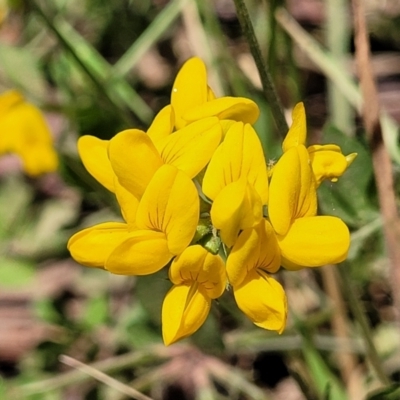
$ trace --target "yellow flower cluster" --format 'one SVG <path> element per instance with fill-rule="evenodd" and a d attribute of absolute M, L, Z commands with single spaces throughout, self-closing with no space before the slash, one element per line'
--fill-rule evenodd
<path fill-rule="evenodd" d="M 338 146 L 333 145 L 305 147 L 306 135 L 305 111 L 301 102 L 293 111 L 293 123 L 283 144 L 283 155 L 269 174 L 259 139 L 252 125 L 259 116 L 258 106 L 250 99 L 233 97 L 217 98 L 207 84 L 206 67 L 200 59 L 192 58 L 186 62 L 176 77 L 171 94 L 171 104 L 160 111 L 147 132 L 135 129 L 122 131 L 107 142 L 88 135 L 81 137 L 78 142 L 80 156 L 88 172 L 116 196 L 124 221 L 103 223 L 78 232 L 70 239 L 68 247 L 74 259 L 86 266 L 103 268 L 115 274 L 140 275 L 155 273 L 170 263 L 169 276 L 172 286 L 165 298 L 162 309 L 163 342 L 167 345 L 196 332 L 208 316 L 212 300 L 221 296 L 227 287 L 232 290 L 238 306 L 256 325 L 266 329 L 282 332 L 286 324 L 287 306 L 285 293 L 280 283 L 270 275 L 282 266 L 291 270 L 340 262 L 346 258 L 350 241 L 348 228 L 339 218 L 317 215 L 317 186 L 325 178 L 335 180 L 344 173 L 356 154 L 344 156 Z"/>
<path fill-rule="evenodd" d="M 24 171 L 31 176 L 36 176 L 44 173 L 56 171 L 58 165 L 58 157 L 56 152 L 53 147 L 53 140 L 51 134 L 44 118 L 40 110 L 32 104 L 26 101 L 22 95 L 16 90 L 10 90 L 0 95 L 0 154 L 7 153 L 15 153 L 21 158 Z"/>

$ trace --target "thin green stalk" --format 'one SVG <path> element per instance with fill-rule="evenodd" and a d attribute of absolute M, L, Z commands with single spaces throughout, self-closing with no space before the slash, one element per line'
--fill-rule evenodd
<path fill-rule="evenodd" d="M 332 55 L 341 67 L 346 71 L 346 57 L 348 53 L 350 33 L 349 9 L 347 0 L 326 0 L 326 39 L 328 47 Z M 328 81 L 328 97 L 330 114 L 333 124 L 345 133 L 350 134 L 353 130 L 353 122 L 354 113 L 349 102 L 332 81 Z M 342 21 L 339 25 L 337 21 Z"/>
<path fill-rule="evenodd" d="M 338 269 L 343 286 L 343 290 L 348 299 L 349 306 L 361 330 L 362 336 L 365 342 L 367 355 L 369 361 L 374 370 L 377 377 L 383 385 L 387 385 L 391 383 L 384 371 L 373 341 L 372 334 L 362 305 L 359 299 L 356 295 L 347 270 L 343 267 L 339 267 Z"/>
<path fill-rule="evenodd" d="M 157 15 L 149 26 L 124 54 L 113 67 L 113 71 L 115 75 L 124 76 L 136 65 L 141 58 L 165 32 L 179 16 L 183 7 L 189 0 L 175 0 L 168 3 L 158 15 Z"/>
<path fill-rule="evenodd" d="M 281 136 L 284 137 L 288 130 L 288 125 L 285 118 L 283 107 L 275 89 L 273 82 L 266 63 L 263 58 L 262 55 L 247 8 L 243 0 L 234 0 L 237 12 L 237 14 L 243 33 L 249 44 L 251 52 L 256 64 L 261 80 L 264 94 L 268 102 L 275 120 L 276 125 Z"/>

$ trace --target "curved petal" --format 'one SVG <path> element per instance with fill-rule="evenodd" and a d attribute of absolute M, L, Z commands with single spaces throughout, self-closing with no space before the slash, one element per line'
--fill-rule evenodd
<path fill-rule="evenodd" d="M 342 220 L 336 217 L 328 216 L 316 216 L 314 217 L 300 218 L 294 222 L 286 236 L 278 239 L 283 261 L 283 265 L 291 269 L 290 265 L 284 263 L 285 260 L 303 267 L 315 267 L 333 263 L 338 263 L 344 261 L 347 256 L 350 244 L 350 235 L 347 227 Z"/>
<path fill-rule="evenodd" d="M 163 338 L 165 345 L 169 345 L 194 333 L 199 329 L 206 319 L 209 313 L 211 305 L 211 301 L 201 290 L 197 290 L 196 284 L 191 285 L 183 285 L 173 286 L 167 294 L 164 300 L 162 308 L 162 328 Z"/>
<path fill-rule="evenodd" d="M 120 132 L 109 141 L 108 153 L 112 168 L 117 176 L 120 183 L 137 198 L 140 199 L 144 192 L 148 184 L 156 171 L 163 163 L 161 158 L 151 140 L 145 132 L 135 129 L 131 129 Z"/>
<path fill-rule="evenodd" d="M 127 223 L 130 230 L 136 229 L 136 215 L 139 203 L 139 200 L 130 192 L 121 185 L 115 175 L 114 182 L 114 188 L 117 201 L 121 209 L 122 216 Z"/>
<path fill-rule="evenodd" d="M 72 257 L 80 264 L 91 267 L 104 267 L 106 259 L 116 247 L 128 237 L 129 234 L 126 223 L 109 222 L 96 225 L 78 232 L 71 237 L 68 242 L 67 247 L 70 252 Z"/>
<path fill-rule="evenodd" d="M 214 227 L 220 230 L 220 235 L 222 240 L 228 247 L 232 247 L 236 240 L 240 230 L 252 227 L 262 220 L 262 204 L 260 198 L 253 188 L 245 180 L 241 179 L 240 181 L 234 182 L 222 189 L 214 201 L 211 208 L 210 214 Z"/>
<path fill-rule="evenodd" d="M 339 146 L 331 144 L 332 145 L 314 145 L 307 148 L 311 162 L 312 169 L 318 186 L 325 179 L 329 179 L 335 183 L 341 175 L 342 176 L 348 167 L 353 161 L 357 155 L 357 153 L 353 153 L 347 156 L 343 155 Z"/>
<path fill-rule="evenodd" d="M 167 137 L 172 133 L 174 126 L 174 119 L 175 121 L 173 110 L 171 105 L 167 105 L 162 109 L 158 112 L 149 128 L 148 127 L 147 133 L 150 138 L 157 149 L 160 152 L 158 145 L 159 142 Z"/>
<path fill-rule="evenodd" d="M 226 276 L 224 263 L 220 256 L 209 253 L 206 249 L 199 245 L 194 245 L 187 248 L 179 255 L 174 259 L 169 270 L 169 277 L 172 283 L 176 285 L 197 281 L 203 288 L 208 297 L 213 299 L 221 296 L 225 289 L 226 283 Z"/>
<path fill-rule="evenodd" d="M 8 111 L 9 111 L 11 107 L 13 107 L 18 104 L 26 102 L 22 94 L 16 90 L 12 89 L 4 92 L 4 93 L 0 94 L 0 118 Z"/>
<path fill-rule="evenodd" d="M 26 173 L 31 176 L 37 176 L 44 173 L 51 172 L 57 170 L 58 164 L 58 157 L 56 151 L 50 146 L 46 146 L 41 145 L 37 146 L 29 146 L 26 151 L 19 154 L 22 160 L 23 164 L 23 168 Z"/>
<path fill-rule="evenodd" d="M 232 249 L 227 259 L 226 270 L 230 284 L 235 287 L 241 284 L 249 272 L 258 268 L 273 273 L 279 269 L 281 260 L 279 246 L 274 232 L 269 222 L 264 219 L 257 225 L 253 228 L 246 229 L 241 232 Z"/>
<path fill-rule="evenodd" d="M 108 147 L 109 141 L 100 139 L 96 137 L 88 135 L 86 135 L 79 138 L 77 144 L 80 157 L 87 171 L 100 183 L 111 192 L 114 192 L 114 181 L 115 175 L 108 157 Z"/>
<path fill-rule="evenodd" d="M 206 165 L 209 161 L 211 157 L 221 140 L 221 126 L 217 118 L 211 117 L 193 123 L 188 126 L 177 131 L 167 138 L 160 147 L 160 154 L 165 164 L 173 165 L 187 174 L 191 178 L 195 177 Z"/>
<path fill-rule="evenodd" d="M 147 229 L 165 233 L 168 242 L 168 246 L 171 253 L 176 255 L 181 253 L 190 243 L 194 236 L 199 218 L 199 200 L 198 193 L 194 184 L 183 172 L 172 166 L 168 165 L 163 165 L 155 174 L 148 186 L 140 202 L 137 213 L 136 222 L 139 229 Z"/>
<path fill-rule="evenodd" d="M 213 116 L 217 117 L 221 120 L 228 119 L 238 121 L 245 123 L 254 124 L 259 116 L 259 109 L 256 103 L 249 99 L 238 97 L 222 97 L 204 103 L 192 108 L 188 109 L 182 116 L 183 119 L 190 122 Z"/>
<path fill-rule="evenodd" d="M 105 269 L 115 274 L 130 275 L 146 275 L 154 273 L 162 269 L 172 259 L 173 255 L 169 252 L 168 245 L 165 235 L 161 232 L 146 231 L 140 230 L 131 233 L 116 247 L 113 250 L 105 262 Z"/>
<path fill-rule="evenodd" d="M 252 270 L 240 286 L 234 288 L 234 296 L 239 308 L 256 325 L 262 328 L 277 331 L 282 334 L 286 324 L 287 314 L 287 302 L 285 293 L 280 283 L 262 271 Z"/>
<path fill-rule="evenodd" d="M 197 57 L 194 57 L 187 60 L 178 73 L 174 82 L 171 94 L 171 104 L 175 114 L 175 125 L 177 129 L 180 129 L 187 125 L 187 121 L 181 118 L 187 111 L 206 102 L 207 102 L 208 97 L 207 74 L 205 65 L 201 59 Z"/>
<path fill-rule="evenodd" d="M 307 150 L 302 144 L 288 149 L 282 156 L 274 168 L 270 184 L 268 212 L 271 223 L 276 232 L 280 235 L 285 235 L 293 221 L 298 218 L 315 215 L 317 211 L 317 198 L 315 181 L 312 170 L 310 166 Z"/>
<path fill-rule="evenodd" d="M 266 204 L 268 199 L 268 186 L 267 171 L 265 161 L 261 144 L 255 131 L 250 125 L 238 122 L 233 124 L 227 132 L 224 140 L 217 149 L 212 157 L 205 173 L 202 186 L 204 194 L 214 200 L 220 191 L 226 186 L 241 179 L 246 179 L 255 189 L 261 198 L 262 204 Z"/>
<path fill-rule="evenodd" d="M 300 101 L 294 108 L 292 112 L 292 124 L 283 142 L 282 148 L 285 153 L 289 148 L 294 147 L 300 145 L 305 145 L 307 132 L 306 119 L 304 104 Z"/>

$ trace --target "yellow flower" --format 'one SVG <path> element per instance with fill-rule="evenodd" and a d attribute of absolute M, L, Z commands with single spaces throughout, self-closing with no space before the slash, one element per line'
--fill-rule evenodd
<path fill-rule="evenodd" d="M 213 255 L 199 245 L 194 245 L 185 249 L 184 252 L 175 258 L 172 263 L 169 272 L 169 278 L 174 285 L 167 294 L 164 300 L 162 310 L 162 324 L 164 344 L 169 345 L 176 341 L 192 334 L 199 329 L 206 319 L 209 313 L 211 305 L 211 300 L 220 297 L 225 290 L 226 280 L 225 266 L 221 258 L 217 255 Z"/>
<path fill-rule="evenodd" d="M 284 330 L 287 316 L 287 302 L 284 290 L 280 284 L 267 273 L 275 273 L 280 267 L 280 249 L 274 232 L 269 222 L 264 219 L 254 228 L 245 229 L 241 232 L 228 257 L 226 268 L 229 281 L 233 288 L 234 296 L 239 307 L 250 319 L 256 325 L 265 329 L 278 331 L 280 333 Z"/>
<path fill-rule="evenodd" d="M 316 183 L 310 164 L 307 149 L 302 144 L 288 148 L 275 166 L 270 185 L 268 212 L 270 221 L 277 235 L 282 257 L 282 265 L 288 269 L 299 269 L 305 267 L 314 267 L 343 261 L 347 255 L 350 243 L 350 235 L 347 227 L 341 219 L 330 216 L 316 216 L 317 206 Z"/>
<path fill-rule="evenodd" d="M 142 131 L 135 129 L 126 130 L 119 133 L 110 140 L 108 151 L 109 158 L 112 168 L 121 184 L 135 196 L 140 198 L 155 172 L 164 164 L 173 165 L 187 174 L 190 178 L 194 178 L 207 164 L 221 139 L 221 127 L 216 116 L 200 120 L 165 137 L 153 143 L 151 136 Z"/>
<path fill-rule="evenodd" d="M 55 171 L 58 166 L 58 158 L 53 146 L 53 142 L 51 134 L 44 118 L 40 110 L 33 105 L 27 102 L 20 93 L 14 90 L 10 90 L 0 95 L 0 153 L 15 153 L 21 158 L 24 170 L 28 175 L 35 176 L 45 173 Z"/>
<path fill-rule="evenodd" d="M 308 147 L 308 151 L 317 186 L 319 186 L 324 179 L 329 179 L 334 182 L 344 173 L 357 156 L 357 153 L 352 153 L 346 156 L 343 155 L 339 146 L 331 144 L 326 145 L 315 145 Z M 282 144 L 283 151 L 285 152 L 291 148 L 300 145 L 305 145 L 307 133 L 306 128 L 306 118 L 304 104 L 301 102 L 294 107 L 292 114 L 293 122 Z"/>
<path fill-rule="evenodd" d="M 212 116 L 216 116 L 221 120 L 233 120 L 253 124 L 257 119 L 259 115 L 259 108 L 254 102 L 247 98 L 235 97 L 227 97 L 216 98 L 210 87 L 207 84 L 207 75 L 206 68 L 202 60 L 194 56 L 184 64 L 176 76 L 171 95 L 171 103 L 175 116 L 175 127 L 179 129 L 195 121 Z"/>
<path fill-rule="evenodd" d="M 155 173 L 145 190 L 139 202 L 126 202 L 119 205 L 124 208 L 123 215 L 133 217 L 125 223 L 115 222 L 104 223 L 82 230 L 71 237 L 68 243 L 68 248 L 72 256 L 77 262 L 90 267 L 101 267 L 115 274 L 134 275 L 144 275 L 156 272 L 162 268 L 176 255 L 181 253 L 190 243 L 195 233 L 199 215 L 199 201 L 197 191 L 193 182 L 181 171 L 170 165 L 163 165 Z"/>
<path fill-rule="evenodd" d="M 267 204 L 268 198 L 268 181 L 265 160 L 260 142 L 254 130 L 251 125 L 236 121 L 229 129 L 224 140 L 217 149 L 211 159 L 204 176 L 202 188 L 205 195 L 213 201 L 211 209 L 211 217 L 214 227 L 220 230 L 220 235 L 223 242 L 229 247 L 233 245 L 240 230 L 252 227 L 259 223 L 262 217 L 262 206 Z"/>

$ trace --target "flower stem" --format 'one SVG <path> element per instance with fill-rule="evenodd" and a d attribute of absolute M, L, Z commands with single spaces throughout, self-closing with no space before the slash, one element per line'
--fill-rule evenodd
<path fill-rule="evenodd" d="M 266 63 L 263 58 L 261 52 L 247 8 L 243 0 L 234 0 L 238 18 L 244 35 L 246 38 L 250 47 L 250 50 L 255 61 L 261 80 L 264 94 L 268 102 L 274 117 L 276 125 L 281 136 L 284 137 L 288 130 L 288 125 L 286 121 L 281 102 L 278 96 Z"/>

